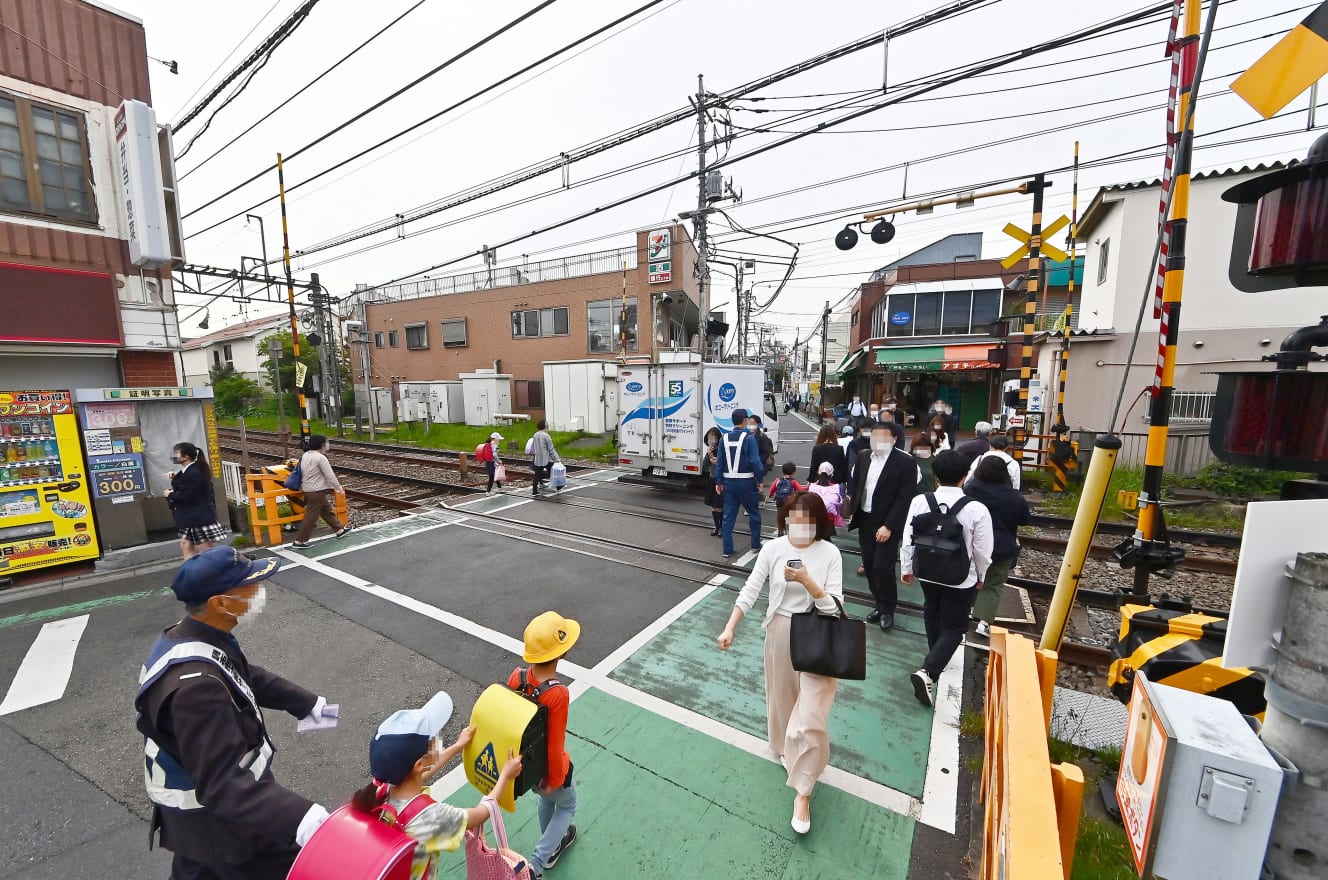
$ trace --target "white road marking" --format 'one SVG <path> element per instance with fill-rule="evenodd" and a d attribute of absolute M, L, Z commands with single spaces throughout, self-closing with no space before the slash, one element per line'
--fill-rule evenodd
<path fill-rule="evenodd" d="M 610 672 L 707 596 L 727 575 L 719 575 L 675 605 L 591 669 L 566 661 L 559 666 L 576 680 L 568 689 L 571 701 L 593 688 L 761 758 L 774 761 L 764 740 L 610 678 Z M 946 753 L 929 762 L 927 789 L 935 789 L 934 805 L 919 801 L 908 794 L 831 766 L 826 768 L 820 781 L 876 805 L 953 834 L 955 801 L 946 799 L 945 783 L 957 795 L 958 705 L 953 706 L 953 723 L 941 723 L 950 713 L 939 706 L 933 726 L 932 749 L 940 747 Z M 310 559 L 305 562 L 306 567 L 351 587 L 420 614 L 520 657 L 524 649 L 521 641 L 450 612 Z M 457 767 L 430 786 L 435 799 L 445 799 L 467 784 L 463 767 Z M 953 661 L 942 676 L 942 688 L 947 692 L 960 682 L 953 681 L 959 668 Z M 932 784 L 933 764 L 938 778 L 942 766 L 951 766 L 953 780 L 941 779 Z M 953 727 L 953 750 L 945 749 L 945 736 Z M 278 550 L 284 557 L 294 556 L 286 550 Z"/>
<path fill-rule="evenodd" d="M 954 652 L 935 685 L 935 706 L 919 822 L 950 834 L 955 833 L 958 796 L 959 766 L 959 725 L 962 705 L 964 649 L 963 645 Z"/>
<path fill-rule="evenodd" d="M 0 716 L 59 700 L 64 694 L 71 676 L 75 655 L 89 618 L 88 614 L 44 624 L 25 656 L 0 707 Z"/>

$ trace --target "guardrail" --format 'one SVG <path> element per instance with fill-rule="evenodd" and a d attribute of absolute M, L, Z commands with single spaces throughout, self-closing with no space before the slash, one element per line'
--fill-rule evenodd
<path fill-rule="evenodd" d="M 1068 880 L 1071 873 L 1084 786 L 1083 772 L 1075 764 L 1050 764 L 1048 741 L 1057 663 L 1056 652 L 1035 649 L 1033 641 L 995 626 L 991 628 L 985 704 L 985 744 L 981 797 L 984 807 L 984 839 L 980 879 L 1017 878 L 1021 880 Z"/>
<path fill-rule="evenodd" d="M 255 545 L 260 546 L 266 543 L 273 547 L 282 543 L 282 526 L 302 521 L 305 507 L 302 493 L 287 489 L 280 483 L 288 474 L 282 473 L 245 474 L 246 489 L 249 511 L 250 528 Z M 337 493 L 335 497 L 334 510 L 342 522 L 346 522 L 347 504 L 345 493 Z M 291 513 L 283 514 L 279 508 L 282 502 L 287 502 Z"/>
<path fill-rule="evenodd" d="M 229 501 L 237 505 L 246 505 L 247 501 L 245 475 L 240 462 L 222 461 L 222 465 L 226 496 Z"/>

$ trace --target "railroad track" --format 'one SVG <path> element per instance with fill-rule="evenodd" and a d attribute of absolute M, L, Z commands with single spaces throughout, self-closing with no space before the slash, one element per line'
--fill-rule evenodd
<path fill-rule="evenodd" d="M 414 508 L 430 500 L 438 500 L 439 493 L 463 494 L 476 494 L 486 491 L 481 487 L 418 476 L 379 471 L 340 464 L 334 466 L 338 474 L 363 478 L 373 481 L 377 485 L 347 487 L 347 497 L 399 510 Z M 250 457 L 277 463 L 287 461 L 280 453 L 251 449 L 248 453 Z M 404 496 L 399 493 L 402 485 L 424 489 L 429 491 Z M 224 443 L 220 445 L 223 451 L 240 454 L 239 448 Z M 384 494 L 379 488 L 386 490 L 396 490 L 391 494 Z"/>
<path fill-rule="evenodd" d="M 1237 566 L 1236 560 L 1222 557 L 1196 553 L 1187 553 L 1179 568 L 1230 576 L 1235 577 Z M 1035 535 L 1020 535 L 1019 540 L 1023 547 L 1040 550 L 1047 552 L 1064 554 L 1067 544 L 1067 540 Z M 1114 559 L 1113 548 L 1095 543 L 1090 546 L 1090 557 L 1102 559 Z"/>
<path fill-rule="evenodd" d="M 1227 533 L 1172 529 L 1168 529 L 1169 537 L 1176 542 L 1188 544 L 1206 544 L 1211 546 L 1232 549 L 1239 549 L 1241 545 L 1241 536 Z M 1035 513 L 1031 517 L 1031 525 L 1069 531 L 1075 522 L 1072 518 Z M 1105 535 L 1132 536 L 1135 532 L 1135 527 L 1132 523 L 1100 522 L 1094 532 Z"/>

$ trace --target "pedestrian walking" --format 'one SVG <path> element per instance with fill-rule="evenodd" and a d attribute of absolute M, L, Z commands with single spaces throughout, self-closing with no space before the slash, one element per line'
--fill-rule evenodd
<path fill-rule="evenodd" d="M 780 510 L 796 492 L 805 491 L 806 487 L 798 483 L 795 477 L 797 470 L 796 464 L 792 462 L 786 462 L 782 467 L 782 476 L 772 482 L 768 497 L 774 500 L 776 511 Z"/>
<path fill-rule="evenodd" d="M 871 431 L 872 450 L 861 452 L 855 468 L 855 483 L 851 493 L 849 530 L 857 530 L 863 567 L 876 606 L 866 619 L 877 624 L 883 632 L 893 628 L 897 597 L 897 588 L 895 572 L 906 515 L 920 479 L 920 473 L 912 458 L 897 447 L 897 426 L 893 423 L 878 423 Z"/>
<path fill-rule="evenodd" d="M 819 465 L 816 481 L 808 487 L 808 491 L 815 493 L 821 498 L 832 521 L 831 538 L 836 535 L 836 528 L 845 526 L 842 514 L 845 502 L 845 495 L 842 483 L 838 483 L 835 479 L 833 465 L 827 461 Z"/>
<path fill-rule="evenodd" d="M 850 495 L 855 481 L 855 471 L 856 465 L 863 452 L 871 449 L 871 432 L 874 425 L 880 424 L 865 417 L 855 421 L 855 426 L 857 433 L 848 445 L 845 451 L 848 468 L 847 483 L 850 489 Z"/>
<path fill-rule="evenodd" d="M 756 439 L 760 456 L 765 469 L 765 473 L 773 476 L 775 469 L 775 462 L 774 445 L 765 430 L 762 417 L 752 412 L 749 416 L 749 424 L 754 423 L 755 429 L 752 434 Z M 763 482 L 760 487 L 764 490 Z"/>
<path fill-rule="evenodd" d="M 722 432 L 716 427 L 712 426 L 706 433 L 704 438 L 705 446 L 702 463 L 702 475 L 705 482 L 704 504 L 711 510 L 714 527 L 710 536 L 720 536 L 723 522 L 723 500 L 717 486 L 716 469 Z"/>
<path fill-rule="evenodd" d="M 171 462 L 182 466 L 179 470 L 164 474 L 172 486 L 165 494 L 177 531 L 182 554 L 186 560 L 227 540 L 229 533 L 218 521 L 211 469 L 199 448 L 190 442 L 181 442 L 173 447 Z"/>
<path fill-rule="evenodd" d="M 498 432 L 494 430 L 486 442 L 479 445 L 476 449 L 476 459 L 484 463 L 487 472 L 488 482 L 486 489 L 486 494 L 492 494 L 495 486 L 501 491 L 505 480 L 505 467 L 501 461 L 498 451 L 500 442 L 505 438 Z"/>
<path fill-rule="evenodd" d="M 811 493 L 799 493 L 779 515 L 789 534 L 766 543 L 736 601 L 727 625 L 716 640 L 722 651 L 732 646 L 737 624 L 752 611 L 763 589 L 769 587 L 769 599 L 762 623 L 765 630 L 764 657 L 768 743 L 773 757 L 781 762 L 787 772 L 787 785 L 795 790 L 791 826 L 798 834 L 807 834 L 811 826 L 810 800 L 815 784 L 828 764 L 830 752 L 828 721 L 837 689 L 837 679 L 793 670 L 790 652 L 791 615 L 815 608 L 826 613 L 837 613 L 836 599 L 842 600 L 842 562 L 839 550 L 828 539 L 831 523 L 820 497 Z"/>
<path fill-rule="evenodd" d="M 1006 435 L 993 435 L 990 439 L 990 450 L 979 457 L 971 464 L 968 474 L 967 481 L 972 481 L 977 469 L 986 458 L 993 457 L 998 459 L 1005 465 L 1012 487 L 1016 490 L 1021 490 L 1021 476 L 1022 470 L 1020 462 L 1009 454 L 1010 442 Z"/>
<path fill-rule="evenodd" d="M 909 507 L 900 554 L 902 580 L 908 584 L 916 575 L 924 592 L 924 624 L 929 648 L 921 667 L 910 676 L 916 698 L 925 705 L 933 705 L 935 683 L 964 637 L 977 591 L 981 589 L 991 562 L 993 548 L 992 519 L 984 506 L 959 489 L 967 468 L 960 453 L 950 450 L 936 455 L 932 467 L 939 485 L 935 492 L 916 496 Z"/>
<path fill-rule="evenodd" d="M 544 482 L 548 480 L 553 463 L 562 461 L 548 432 L 546 420 L 540 419 L 537 424 L 537 432 L 532 436 L 533 474 L 532 494 L 538 496 Z"/>
<path fill-rule="evenodd" d="M 541 834 L 528 861 L 533 877 L 540 880 L 547 871 L 555 866 L 565 852 L 576 841 L 577 829 L 573 822 L 577 809 L 577 792 L 573 780 L 573 765 L 565 748 L 570 698 L 566 685 L 556 677 L 559 660 L 577 643 L 581 629 L 579 622 L 550 611 L 535 617 L 523 632 L 523 659 L 529 666 L 515 669 L 506 683 L 547 708 L 546 733 L 547 753 L 546 774 L 535 791 L 538 796 L 537 815 Z"/>
<path fill-rule="evenodd" d="M 327 438 L 319 433 L 309 437 L 308 448 L 300 458 L 301 486 L 305 503 L 304 514 L 296 533 L 292 547 L 303 549 L 311 546 L 309 540 L 320 518 L 333 529 L 336 538 L 343 538 L 351 529 L 349 522 L 342 524 L 335 512 L 335 494 L 344 494 L 344 489 L 335 474 L 325 454 L 330 450 Z"/>
<path fill-rule="evenodd" d="M 868 416 L 868 410 L 858 395 L 854 395 L 848 410 L 849 416 L 855 420 Z"/>
<path fill-rule="evenodd" d="M 919 491 L 924 492 L 934 491 L 936 484 L 932 469 L 933 445 L 933 433 L 925 430 L 920 432 L 915 436 L 910 451 L 918 466 L 920 476 Z"/>
<path fill-rule="evenodd" d="M 814 475 L 819 475 L 821 464 L 828 463 L 832 465 L 835 483 L 842 484 L 847 480 L 847 459 L 843 448 L 837 441 L 835 428 L 827 426 L 820 429 L 811 453 L 809 472 Z"/>
<path fill-rule="evenodd" d="M 735 554 L 733 531 L 740 506 L 747 511 L 752 551 L 761 549 L 761 523 L 759 487 L 766 472 L 754 434 L 757 429 L 755 423 L 749 422 L 747 411 L 741 407 L 732 411 L 733 428 L 721 441 L 715 466 L 717 490 L 722 496 L 724 511 L 721 528 L 723 556 L 731 559 Z"/>
<path fill-rule="evenodd" d="M 1004 462 L 993 455 L 981 460 L 974 476 L 965 485 L 964 494 L 982 503 L 991 517 L 993 532 L 992 560 L 975 598 L 972 616 L 978 620 L 976 634 L 984 638 L 989 637 L 990 627 L 995 621 L 1004 587 L 1019 555 L 1018 528 L 1031 522 L 1030 507 L 1021 492 L 1013 488 Z"/>
<path fill-rule="evenodd" d="M 251 560 L 232 548 L 212 548 L 185 561 L 170 584 L 187 615 L 157 638 L 144 663 L 135 700 L 138 730 L 144 735 L 144 780 L 153 809 L 149 840 L 160 834 L 160 846 L 173 852 L 171 880 L 284 880 L 298 852 L 328 816 L 326 808 L 278 784 L 271 771 L 274 751 L 261 709 L 281 710 L 294 718 L 317 722 L 326 716 L 327 700 L 249 662 L 233 633 L 239 623 L 252 621 L 265 607 L 266 581 L 279 569 L 278 559 Z"/>
<path fill-rule="evenodd" d="M 463 808 L 434 800 L 426 783 L 467 747 L 475 732 L 474 725 L 464 728 L 451 746 L 443 747 L 438 736 L 453 714 L 453 702 L 448 694 L 440 691 L 421 708 L 397 711 L 380 724 L 369 748 L 369 765 L 374 780 L 352 796 L 352 808 L 373 815 L 390 815 L 397 826 L 417 841 L 410 874 L 412 880 L 434 880 L 441 876 L 441 865 L 434 858 L 441 852 L 459 850 L 467 830 L 481 828 L 490 818 L 490 810 L 482 801 L 477 807 Z M 520 774 L 522 761 L 510 751 L 500 771 L 493 792 L 501 792 Z"/>
<path fill-rule="evenodd" d="M 975 424 L 975 438 L 959 445 L 957 449 L 969 462 L 975 464 L 978 459 L 991 449 L 990 436 L 994 426 L 989 422 L 980 421 Z"/>

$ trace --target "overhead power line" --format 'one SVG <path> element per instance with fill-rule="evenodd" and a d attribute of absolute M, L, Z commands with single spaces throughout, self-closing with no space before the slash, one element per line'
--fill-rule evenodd
<path fill-rule="evenodd" d="M 383 34 L 423 5 L 427 0 L 418 0 L 382 28 L 342 57 L 309 82 L 272 109 L 260 115 L 257 121 L 250 125 L 240 127 L 239 133 L 226 143 L 180 176 L 180 180 L 187 178 L 258 127 L 301 95 L 354 56 Z M 187 148 L 176 156 L 177 161 L 182 158 L 189 149 Z M 197 139 L 199 135 L 195 135 L 189 146 Z"/>
<path fill-rule="evenodd" d="M 283 159 L 288 162 L 341 131 L 479 49 L 488 43 L 555 3 L 558 0 L 543 0 L 537 6 L 507 23 L 401 88 L 361 111 L 349 119 L 292 152 Z M 245 187 L 276 168 L 274 163 L 183 216 L 187 218 Z"/>
<path fill-rule="evenodd" d="M 239 65 L 234 69 L 195 106 L 173 125 L 173 130 L 178 132 L 196 117 L 232 83 L 256 64 L 260 69 L 274 50 L 301 25 L 319 0 L 307 0 L 289 16 Z"/>

